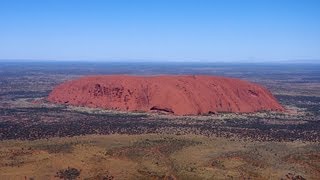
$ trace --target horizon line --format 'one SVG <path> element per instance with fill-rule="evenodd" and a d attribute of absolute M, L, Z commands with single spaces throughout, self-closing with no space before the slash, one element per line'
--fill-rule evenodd
<path fill-rule="evenodd" d="M 320 64 L 320 59 L 300 59 L 272 60 L 254 60 L 250 59 L 244 60 L 198 60 L 184 60 L 180 59 L 174 60 L 170 60 L 152 59 L 154 60 L 146 59 L 30 59 L 2 58 L 4 59 L 0 59 L 0 62 L 82 62 L 109 63 L 124 63 L 122 62 L 131 63 L 243 63 L 247 64 L 254 63 L 280 63 L 278 64 L 285 63 L 289 63 L 287 64 L 296 63 L 319 64 Z"/>

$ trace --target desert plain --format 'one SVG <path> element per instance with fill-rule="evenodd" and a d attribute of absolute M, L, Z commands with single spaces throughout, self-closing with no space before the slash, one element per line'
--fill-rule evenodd
<path fill-rule="evenodd" d="M 320 175 L 320 78 L 319 65 L 301 64 L 278 65 L 268 64 L 189 63 L 185 64 L 173 63 L 92 63 L 56 62 L 1 62 L 0 79 L 0 179 L 195 179 L 318 179 Z M 282 112 L 272 111 L 263 111 L 252 113 L 234 113 L 220 112 L 211 114 L 178 116 L 166 113 L 157 113 L 137 111 L 131 112 L 53 103 L 46 100 L 54 87 L 66 81 L 92 75 L 113 75 L 115 74 L 137 75 L 144 76 L 167 74 L 167 75 L 211 75 L 237 78 L 256 83 L 266 87 L 286 110 Z"/>

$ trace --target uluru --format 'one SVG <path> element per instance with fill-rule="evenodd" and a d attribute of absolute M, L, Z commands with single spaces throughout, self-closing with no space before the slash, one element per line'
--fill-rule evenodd
<path fill-rule="evenodd" d="M 196 75 L 172 75 L 150 76 L 111 75 L 102 75 L 100 76 L 89 76 L 65 82 L 55 87 L 48 97 L 48 101 L 55 103 L 108 109 L 124 111 L 163 112 L 178 115 L 200 115 L 221 112 L 227 112 L 246 113 L 264 111 L 283 111 L 284 109 L 267 89 L 257 84 L 243 80 L 232 78 L 214 76 Z"/>

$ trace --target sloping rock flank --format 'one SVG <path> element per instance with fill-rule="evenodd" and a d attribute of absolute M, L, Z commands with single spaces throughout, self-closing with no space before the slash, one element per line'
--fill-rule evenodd
<path fill-rule="evenodd" d="M 138 76 L 116 75 L 108 75 L 104 76 L 90 76 L 66 82 L 56 87 L 49 95 L 48 100 L 55 103 L 74 105 L 79 106 L 96 107 L 115 110 L 132 111 L 143 111 L 147 112 L 154 111 L 160 111 L 177 115 L 195 115 L 222 112 L 246 112 L 269 111 L 283 111 L 283 108 L 268 90 L 259 85 L 242 80 L 230 78 L 211 76 Z"/>

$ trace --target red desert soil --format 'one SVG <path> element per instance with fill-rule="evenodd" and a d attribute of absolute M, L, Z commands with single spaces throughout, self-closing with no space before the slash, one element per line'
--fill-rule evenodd
<path fill-rule="evenodd" d="M 147 76 L 109 75 L 103 76 L 89 76 L 67 82 L 57 86 L 50 94 L 48 98 L 50 102 L 80 106 L 96 107 L 108 109 L 130 111 L 143 111 L 147 112 L 156 111 L 162 111 L 179 115 L 195 115 L 219 112 L 246 112 L 269 111 L 283 111 L 284 109 L 267 89 L 259 85 L 242 80 L 230 78 L 211 76 Z"/>

